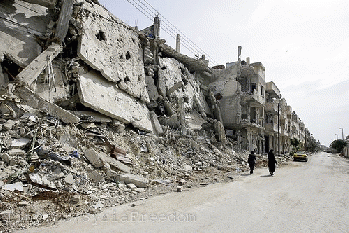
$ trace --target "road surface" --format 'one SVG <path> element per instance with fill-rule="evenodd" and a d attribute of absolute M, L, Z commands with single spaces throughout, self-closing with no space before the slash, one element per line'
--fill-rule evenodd
<path fill-rule="evenodd" d="M 310 157 L 308 162 L 289 162 L 289 165 L 277 169 L 274 177 L 269 176 L 267 168 L 256 169 L 254 175 L 241 174 L 241 178 L 231 183 L 211 185 L 202 188 L 154 197 L 150 199 L 108 209 L 97 215 L 89 215 L 61 222 L 52 227 L 34 228 L 24 232 L 137 232 L 272 232 L 349 232 L 349 206 L 348 202 L 349 190 L 349 162 L 335 154 L 319 153 Z"/>

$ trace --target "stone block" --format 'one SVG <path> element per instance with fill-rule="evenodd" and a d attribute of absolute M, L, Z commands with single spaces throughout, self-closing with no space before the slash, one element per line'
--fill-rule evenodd
<path fill-rule="evenodd" d="M 132 174 L 123 174 L 121 175 L 120 176 L 120 181 L 122 181 L 126 184 L 130 184 L 131 183 L 135 185 L 139 188 L 146 188 L 149 182 L 148 179 L 144 178 L 144 177 Z"/>
<path fill-rule="evenodd" d="M 14 126 L 16 123 L 16 122 L 12 120 L 8 120 L 7 122 L 3 124 L 3 128 L 6 130 L 11 130 Z"/>
<path fill-rule="evenodd" d="M 148 132 L 152 132 L 153 130 L 151 121 L 149 111 L 145 104 L 130 96 L 116 87 L 113 83 L 106 80 L 98 73 L 94 71 L 79 75 L 79 96 L 81 101 L 84 105 L 93 109 L 105 115 L 116 119 L 124 123 L 132 123 L 134 127 L 135 127 Z"/>
<path fill-rule="evenodd" d="M 17 182 L 13 184 L 5 184 L 2 188 L 3 190 L 14 191 L 16 190 L 19 191 L 23 192 L 24 191 L 23 184 L 22 182 Z"/>
<path fill-rule="evenodd" d="M 64 179 L 65 182 L 71 185 L 74 184 L 75 181 L 72 174 L 70 172 Z"/>
<path fill-rule="evenodd" d="M 78 56 L 85 61 L 88 65 L 97 70 L 108 80 L 117 84 L 118 87 L 134 97 L 141 99 L 142 101 L 149 102 L 149 98 L 145 83 L 145 77 L 144 66 L 140 50 L 138 35 L 136 31 L 130 27 L 126 25 L 120 20 L 113 16 L 104 8 L 98 5 L 86 2 L 83 5 L 84 10 L 91 13 L 82 15 L 82 21 L 83 33 L 80 38 L 78 50 Z"/>
<path fill-rule="evenodd" d="M 85 156 L 94 167 L 99 168 L 103 166 L 104 164 L 98 153 L 96 151 L 92 149 L 88 149 L 86 150 L 85 150 L 84 154 Z"/>
<path fill-rule="evenodd" d="M 89 171 L 87 174 L 89 179 L 91 179 L 93 182 L 98 183 L 103 180 L 103 176 L 98 172 L 95 170 L 91 170 L 93 171 Z"/>

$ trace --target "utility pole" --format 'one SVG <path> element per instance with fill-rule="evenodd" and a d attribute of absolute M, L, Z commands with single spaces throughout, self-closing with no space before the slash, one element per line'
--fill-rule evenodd
<path fill-rule="evenodd" d="M 280 101 L 278 101 L 278 117 L 277 115 L 278 119 L 277 117 L 278 121 L 278 143 L 277 141 L 278 145 L 278 155 L 280 155 Z"/>

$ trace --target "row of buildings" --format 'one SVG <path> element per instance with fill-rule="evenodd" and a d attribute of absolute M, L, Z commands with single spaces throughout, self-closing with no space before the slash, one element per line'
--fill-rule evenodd
<path fill-rule="evenodd" d="M 224 126 L 226 130 L 226 135 L 235 139 L 239 149 L 254 150 L 258 153 L 266 153 L 271 149 L 280 154 L 289 153 L 292 149 L 291 140 L 297 140 L 300 144 L 304 146 L 308 138 L 312 137 L 309 131 L 299 117 L 282 96 L 279 89 L 273 81 L 265 82 L 265 68 L 261 62 L 250 63 L 250 57 L 245 61 L 241 61 L 240 56 L 241 47 L 239 47 L 239 58 L 237 62 L 227 63 L 226 66 L 219 66 L 213 67 L 213 75 L 208 84 L 208 85 L 216 97 L 220 107 Z"/>
<path fill-rule="evenodd" d="M 110 118 L 115 122 L 126 124 L 142 131 L 162 135 L 165 128 L 177 128 L 185 135 L 196 135 L 205 134 L 205 125 L 211 125 L 215 132 L 219 141 L 224 141 L 226 136 L 233 138 L 237 148 L 243 150 L 254 150 L 258 153 L 264 153 L 273 148 L 277 153 L 288 153 L 291 149 L 291 139 L 297 139 L 301 144 L 305 144 L 310 135 L 304 124 L 282 97 L 274 82 L 265 82 L 265 69 L 261 62 L 251 63 L 249 58 L 244 61 L 240 60 L 241 46 L 237 62 L 229 63 L 225 66 L 208 67 L 208 61 L 203 57 L 192 58 L 180 53 L 180 36 L 177 37 L 176 49 L 171 48 L 159 35 L 160 25 L 160 18 L 155 16 L 154 25 L 141 31 L 124 23 L 95 1 L 82 1 L 78 5 L 71 1 L 43 0 L 17 0 L 15 1 L 0 1 L 0 24 L 9 26 L 0 27 L 0 94 L 16 94 L 34 108 L 39 108 L 67 123 L 79 123 L 81 119 L 81 112 L 94 112 Z"/>

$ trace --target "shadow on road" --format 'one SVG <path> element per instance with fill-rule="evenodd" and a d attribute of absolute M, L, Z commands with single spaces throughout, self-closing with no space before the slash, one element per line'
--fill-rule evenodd
<path fill-rule="evenodd" d="M 269 174 L 270 175 L 264 175 L 260 177 L 273 177 L 273 176 Z"/>

